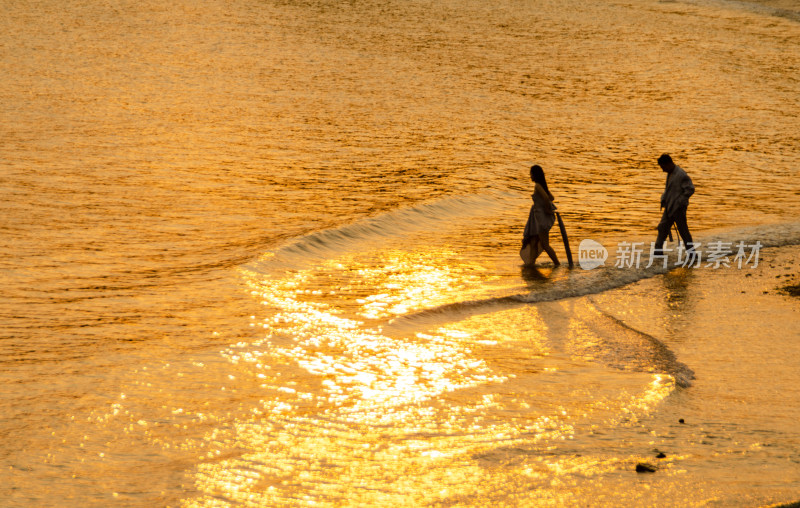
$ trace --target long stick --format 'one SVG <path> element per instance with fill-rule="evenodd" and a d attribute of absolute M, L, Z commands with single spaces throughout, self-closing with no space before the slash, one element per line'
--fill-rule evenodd
<path fill-rule="evenodd" d="M 574 265 L 573 260 L 568 238 L 565 227 L 563 221 L 559 212 L 555 212 L 558 220 L 559 226 L 567 257 L 569 266 L 571 269 Z"/>

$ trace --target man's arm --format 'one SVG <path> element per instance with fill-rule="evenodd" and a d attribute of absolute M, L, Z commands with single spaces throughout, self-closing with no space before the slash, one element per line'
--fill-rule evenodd
<path fill-rule="evenodd" d="M 681 204 L 684 206 L 688 206 L 689 199 L 693 194 L 695 192 L 695 188 L 691 179 L 687 174 L 681 183 Z"/>

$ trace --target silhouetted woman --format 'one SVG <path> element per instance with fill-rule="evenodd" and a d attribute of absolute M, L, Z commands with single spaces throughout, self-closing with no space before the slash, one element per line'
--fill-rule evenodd
<path fill-rule="evenodd" d="M 532 195 L 533 202 L 523 234 L 523 250 L 522 255 L 526 248 L 530 249 L 530 259 L 529 264 L 533 264 L 542 250 L 548 253 L 555 266 L 561 265 L 554 251 L 549 242 L 549 231 L 555 222 L 555 207 L 553 203 L 554 199 L 548 188 L 543 170 L 539 165 L 533 165 L 530 172 L 531 179 L 534 183 L 534 191 Z"/>

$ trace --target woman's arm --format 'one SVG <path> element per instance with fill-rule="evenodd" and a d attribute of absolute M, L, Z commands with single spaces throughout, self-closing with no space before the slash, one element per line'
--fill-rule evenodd
<path fill-rule="evenodd" d="M 544 187 L 537 183 L 535 183 L 535 187 L 534 191 L 540 194 L 541 196 L 550 201 L 554 201 L 554 196 L 550 192 L 545 190 Z"/>

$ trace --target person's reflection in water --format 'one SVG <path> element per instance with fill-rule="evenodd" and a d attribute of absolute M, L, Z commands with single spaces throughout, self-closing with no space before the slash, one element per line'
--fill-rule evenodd
<path fill-rule="evenodd" d="M 549 276 L 552 270 L 546 270 L 544 271 L 539 267 L 532 264 L 522 265 L 521 272 L 522 279 L 526 281 L 530 290 L 540 286 L 542 282 L 545 282 L 549 280 Z"/>
<path fill-rule="evenodd" d="M 664 324 L 667 337 L 677 341 L 682 337 L 691 336 L 687 331 L 696 324 L 692 317 L 695 312 L 696 299 L 690 290 L 697 275 L 691 270 L 681 267 L 663 275 L 663 286 L 665 295 L 664 308 Z"/>

